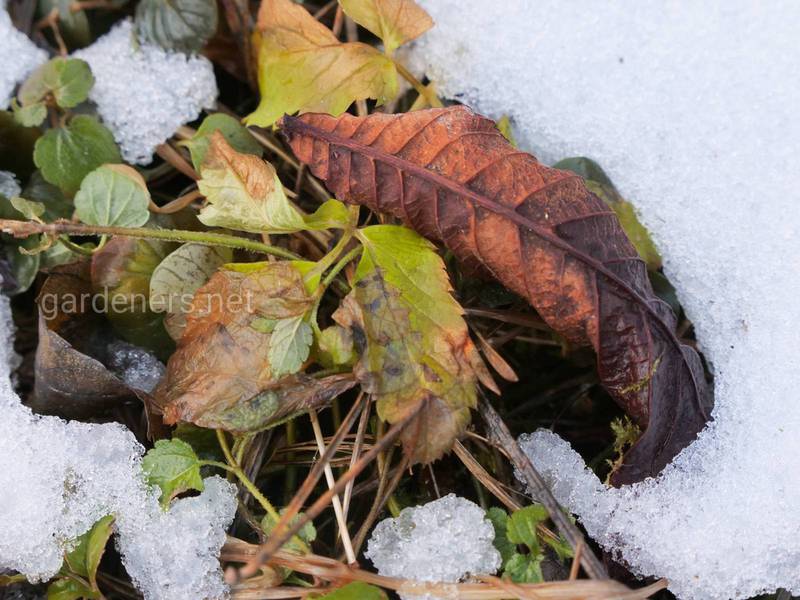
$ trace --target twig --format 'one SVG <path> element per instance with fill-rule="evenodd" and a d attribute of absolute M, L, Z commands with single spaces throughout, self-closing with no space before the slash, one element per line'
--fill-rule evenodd
<path fill-rule="evenodd" d="M 268 254 L 294 260 L 300 257 L 288 250 L 241 237 L 211 232 L 147 228 L 133 228 L 77 224 L 66 221 L 58 221 L 50 224 L 0 219 L 0 230 L 21 239 L 41 233 L 57 236 L 63 234 L 92 236 L 99 235 L 112 235 L 145 239 L 158 239 L 179 242 L 192 242 L 207 245 L 237 248 L 254 252 Z"/>
<path fill-rule="evenodd" d="M 534 494 L 536 498 L 547 510 L 551 519 L 561 534 L 575 552 L 579 544 L 585 544 L 584 536 L 576 526 L 568 519 L 548 488 L 541 476 L 535 469 L 528 458 L 512 436 L 506 425 L 486 397 L 482 395 L 479 405 L 480 411 L 487 424 L 490 435 L 506 452 L 514 465 L 522 474 L 527 484 Z M 605 567 L 587 546 L 581 556 L 581 564 L 590 577 L 596 579 L 604 579 L 608 577 Z"/>
<path fill-rule="evenodd" d="M 163 143 L 156 147 L 156 154 L 173 167 L 191 179 L 196 180 L 200 178 L 192 166 L 183 156 L 183 155 L 174 148 L 168 143 Z"/>
<path fill-rule="evenodd" d="M 200 190 L 195 190 L 177 198 L 162 206 L 157 206 L 151 199 L 149 210 L 154 213 L 163 214 L 173 214 L 191 205 L 196 200 L 203 197 L 203 194 L 198 191 Z"/>
<path fill-rule="evenodd" d="M 339 530 L 342 541 L 349 564 L 356 563 L 356 558 L 351 541 L 342 504 L 339 496 L 335 494 L 332 498 L 332 502 L 336 518 L 338 522 Z M 321 456 L 325 454 L 325 445 L 316 411 L 310 411 L 309 415 L 318 448 Z M 331 467 L 329 462 L 325 462 L 324 469 L 326 480 L 330 490 L 334 487 L 335 481 Z"/>
<path fill-rule="evenodd" d="M 232 571 L 226 572 L 226 580 L 232 584 L 243 578 L 249 577 L 257 573 L 260 566 L 270 559 L 283 545 L 294 534 L 324 510 L 334 495 L 342 492 L 348 482 L 358 476 L 365 467 L 373 461 L 378 454 L 387 446 L 393 443 L 408 424 L 417 417 L 425 403 L 421 403 L 403 419 L 391 427 L 384 437 L 380 439 L 372 449 L 361 457 L 352 468 L 347 471 L 336 483 L 334 487 L 320 497 L 301 515 L 294 519 L 298 512 L 295 500 L 300 497 L 300 491 L 295 497 L 278 524 L 268 542 L 260 547 L 257 554 L 243 567 L 238 572 Z M 338 442 L 335 436 L 320 462 L 328 460 L 327 454 L 335 447 L 333 442 Z M 349 414 L 344 422 L 348 422 L 347 429 L 353 424 Z M 312 486 L 312 490 L 322 471 L 321 468 Z M 351 409 L 351 413 L 358 413 Z M 343 426 L 337 434 L 341 433 Z M 293 519 L 293 524 L 289 526 Z"/>
<path fill-rule="evenodd" d="M 351 469 L 358 459 L 360 454 L 371 410 L 371 403 L 368 398 L 360 416 L 358 427 L 349 465 Z M 344 495 L 343 504 L 345 519 L 346 520 L 348 515 L 351 498 L 354 485 L 354 481 L 352 481 L 346 486 Z M 362 391 L 356 401 L 360 403 L 363 399 L 364 392 Z"/>

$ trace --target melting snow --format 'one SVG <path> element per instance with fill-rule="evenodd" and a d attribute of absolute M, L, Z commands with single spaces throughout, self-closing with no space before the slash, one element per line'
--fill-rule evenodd
<path fill-rule="evenodd" d="M 166 513 L 160 509 L 157 492 L 145 484 L 141 469 L 142 448 L 128 429 L 118 424 L 89 424 L 36 415 L 23 405 L 12 389 L 7 365 L 14 363 L 10 310 L 7 298 L 0 296 L 0 381 L 0 570 L 11 569 L 26 574 L 31 581 L 47 580 L 60 569 L 65 546 L 107 514 L 116 515 L 117 544 L 123 556 L 124 565 L 134 582 L 148 600 L 188 600 L 221 598 L 227 593 L 217 557 L 236 509 L 235 488 L 220 477 L 205 479 L 205 491 L 198 496 L 174 501 Z"/>
<path fill-rule="evenodd" d="M 39 48 L 23 33 L 15 28 L 5 7 L 5 0 L 0 2 L 0 58 L 0 109 L 5 109 L 9 104 L 13 95 L 16 85 L 26 78 L 34 69 L 47 60 L 47 54 L 44 50 Z"/>
<path fill-rule="evenodd" d="M 149 164 L 157 146 L 166 141 L 182 125 L 197 118 L 203 108 L 213 108 L 218 92 L 212 66 L 206 58 L 168 51 L 151 44 L 137 44 L 133 36 L 132 21 L 124 20 L 88 48 L 75 52 L 74 56 L 88 62 L 96 81 L 88 98 L 96 103 L 100 116 L 112 132 L 126 161 L 138 164 Z"/>
<path fill-rule="evenodd" d="M 713 424 L 657 478 L 619 490 L 606 490 L 565 442 L 546 432 L 523 438 L 526 450 L 554 484 L 557 497 L 579 516 L 591 536 L 630 565 L 637 574 L 669 577 L 671 590 L 683 598 L 744 598 L 781 587 L 800 595 L 800 513 L 795 505 L 800 494 L 800 335 L 800 194 L 796 180 L 800 167 L 800 136 L 797 26 L 800 4 L 786 1 L 769 4 L 742 0 L 699 3 L 614 3 L 508 0 L 423 0 L 438 25 L 417 44 L 415 59 L 439 85 L 440 91 L 494 117 L 509 113 L 520 144 L 549 163 L 566 156 L 587 155 L 598 161 L 628 199 L 636 205 L 665 259 L 665 268 L 697 330 L 700 346 L 714 370 L 716 405 Z"/>
<path fill-rule="evenodd" d="M 500 566 L 501 556 L 493 546 L 494 528 L 482 509 L 471 501 L 450 494 L 444 497 L 421 506 L 404 508 L 397 518 L 385 519 L 376 526 L 369 541 L 365 556 L 371 560 L 381 575 L 404 578 L 422 582 L 438 582 L 453 583 L 462 581 L 471 574 L 494 574 Z M 429 594 L 418 594 L 400 593 L 403 600 L 437 600 Z"/>

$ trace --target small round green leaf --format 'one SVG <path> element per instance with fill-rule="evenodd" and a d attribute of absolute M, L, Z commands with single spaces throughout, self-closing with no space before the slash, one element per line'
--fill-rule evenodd
<path fill-rule="evenodd" d="M 84 223 L 92 225 L 107 226 L 138 227 L 148 222 L 150 195 L 144 180 L 135 169 L 125 165 L 106 164 L 89 173 L 82 182 L 74 200 L 77 217 Z"/>
<path fill-rule="evenodd" d="M 141 41 L 157 44 L 166 49 L 187 52 L 199 52 L 216 31 L 218 20 L 217 3 L 213 0 L 142 0 L 138 5 L 135 18 L 136 33 Z"/>
<path fill-rule="evenodd" d="M 36 141 L 34 152 L 34 162 L 41 171 L 45 180 L 57 186 L 67 195 L 73 195 L 79 188 L 85 176 L 102 164 L 122 162 L 118 148 L 110 131 L 93 117 L 81 115 L 75 117 L 63 128 L 50 129 Z"/>
<path fill-rule="evenodd" d="M 52 59 L 34 71 L 22 85 L 18 95 L 19 100 L 23 108 L 43 102 L 49 94 L 58 105 L 63 108 L 71 108 L 86 100 L 90 89 L 94 84 L 94 79 L 88 64 L 81 59 L 58 57 Z"/>

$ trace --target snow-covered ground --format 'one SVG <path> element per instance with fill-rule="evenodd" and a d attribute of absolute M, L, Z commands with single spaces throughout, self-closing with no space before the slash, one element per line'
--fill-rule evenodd
<path fill-rule="evenodd" d="M 8 298 L 0 295 L 0 533 L 0 573 L 7 569 L 23 573 L 33 581 L 50 579 L 59 570 L 65 550 L 73 540 L 106 515 L 114 514 L 117 545 L 122 554 L 124 564 L 133 581 L 147 600 L 179 600 L 214 599 L 226 596 L 227 588 L 223 582 L 218 556 L 236 509 L 235 487 L 220 477 L 205 478 L 205 490 L 198 496 L 173 501 L 167 512 L 160 508 L 157 491 L 145 484 L 141 468 L 142 448 L 129 430 L 118 424 L 89 424 L 36 415 L 22 404 L 12 388 L 9 373 L 17 359 L 12 349 L 12 324 Z"/>
<path fill-rule="evenodd" d="M 714 368 L 716 405 L 713 424 L 657 478 L 620 490 L 604 490 L 563 441 L 545 433 L 525 439 L 536 465 L 555 483 L 558 498 L 577 513 L 591 535 L 642 574 L 668 577 L 671 589 L 683 598 L 742 598 L 783 587 L 800 595 L 800 401 L 800 209 L 800 119 L 796 108 L 800 105 L 800 46 L 797 42 L 800 4 L 786 1 L 645 2 L 605 2 L 546 0 L 422 0 L 438 25 L 416 45 L 415 60 L 424 65 L 444 95 L 459 99 L 490 116 L 510 115 L 519 143 L 548 163 L 567 156 L 586 155 L 599 162 L 627 198 L 636 205 L 665 259 L 665 269 L 696 327 L 702 349 Z"/>

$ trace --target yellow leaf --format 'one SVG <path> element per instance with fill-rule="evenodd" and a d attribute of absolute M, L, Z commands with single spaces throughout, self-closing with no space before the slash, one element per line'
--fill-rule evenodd
<path fill-rule="evenodd" d="M 291 233 L 305 228 L 304 218 L 291 204 L 285 194 L 281 183 L 273 166 L 256 156 L 237 152 L 230 146 L 219 131 L 213 133 L 201 171 L 201 178 L 198 183 L 199 190 L 211 203 L 201 211 L 198 218 L 205 225 L 258 233 Z"/>
<path fill-rule="evenodd" d="M 382 40 L 387 53 L 391 55 L 397 47 L 418 37 L 433 26 L 433 19 L 413 0 L 339 0 L 339 3 L 346 14 L 359 24 L 377 36 Z"/>
<path fill-rule="evenodd" d="M 303 8 L 290 0 L 262 0 L 257 23 L 261 33 L 259 56 L 259 84 L 261 99 L 259 106 L 246 120 L 249 125 L 269 126 L 285 114 L 300 112 L 324 112 L 334 115 L 342 114 L 354 101 L 372 98 L 381 104 L 397 95 L 397 73 L 393 62 L 374 48 L 363 43 L 342 43 L 323 25 L 317 21 Z"/>
<path fill-rule="evenodd" d="M 360 229 L 357 234 L 364 247 L 364 252 L 357 268 L 353 288 L 333 317 L 339 324 L 351 330 L 353 339 L 363 340 L 359 360 L 354 371 L 364 390 L 376 397 L 378 414 L 384 420 L 394 424 L 419 409 L 419 417 L 402 433 L 405 449 L 415 462 L 430 462 L 440 457 L 464 431 L 470 419 L 470 409 L 476 405 L 476 377 L 484 368 L 469 337 L 461 307 L 451 295 L 451 287 L 442 261 L 430 243 L 410 229 L 391 225 L 377 225 Z"/>

